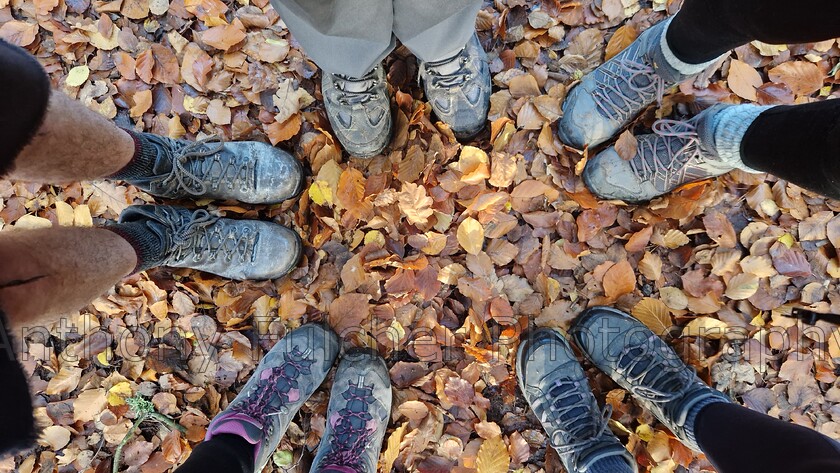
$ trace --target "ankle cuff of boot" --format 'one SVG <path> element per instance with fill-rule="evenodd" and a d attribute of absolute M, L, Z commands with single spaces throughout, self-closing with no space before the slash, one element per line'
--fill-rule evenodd
<path fill-rule="evenodd" d="M 743 162 L 741 152 L 741 145 L 744 137 L 749 128 L 757 117 L 773 106 L 760 106 L 746 104 L 727 107 L 720 111 L 714 119 L 716 123 L 714 127 L 714 138 L 715 148 L 720 159 L 734 168 L 750 173 L 762 173 L 749 167 Z"/>
<path fill-rule="evenodd" d="M 226 434 L 239 436 L 254 447 L 254 461 L 258 462 L 259 450 L 260 445 L 263 441 L 263 428 L 262 424 L 248 415 L 233 412 L 229 413 L 221 413 L 210 423 L 204 440 L 209 440 L 218 435 Z"/>
<path fill-rule="evenodd" d="M 667 39 L 667 32 L 674 17 L 672 17 L 666 20 L 666 25 L 659 39 L 659 46 L 663 56 L 668 65 L 683 75 L 688 76 L 699 74 L 721 59 L 726 56 L 726 54 L 707 62 L 700 64 L 690 64 L 678 58 L 668 44 Z"/>
<path fill-rule="evenodd" d="M 108 222 L 103 228 L 115 233 L 128 242 L 133 248 L 137 256 L 137 264 L 132 273 L 133 274 L 147 270 L 161 265 L 164 260 L 164 246 L 159 236 L 146 227 L 145 223 L 141 222 L 118 223 L 114 222 Z"/>
<path fill-rule="evenodd" d="M 108 177 L 112 179 L 125 180 L 137 179 L 152 176 L 158 155 L 157 148 L 145 138 L 144 134 L 123 128 L 122 130 L 128 134 L 133 139 L 135 148 L 134 155 L 130 162 L 117 172 Z"/>
<path fill-rule="evenodd" d="M 706 407 L 712 404 L 719 403 L 730 403 L 732 402 L 721 393 L 713 389 L 714 394 L 704 398 L 688 408 L 689 410 L 685 420 L 684 429 L 685 437 L 688 442 L 687 446 L 697 451 L 701 451 L 695 433 L 696 419 L 700 412 Z"/>

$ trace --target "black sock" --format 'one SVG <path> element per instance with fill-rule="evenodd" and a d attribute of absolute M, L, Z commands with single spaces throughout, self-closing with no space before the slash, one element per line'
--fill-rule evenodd
<path fill-rule="evenodd" d="M 151 220 L 120 223 L 109 222 L 104 228 L 116 233 L 127 241 L 134 249 L 137 255 L 137 264 L 133 272 L 135 273 L 161 266 L 165 259 L 166 254 L 165 243 L 161 236 L 166 231 L 161 224 Z M 159 231 L 152 231 L 151 225 L 161 225 Z"/>
<path fill-rule="evenodd" d="M 156 145 L 146 138 L 146 133 L 139 133 L 126 129 L 122 129 L 131 136 L 134 141 L 135 147 L 134 157 L 126 166 L 109 177 L 114 179 L 123 180 L 128 180 L 148 177 L 155 175 L 154 168 L 160 151 Z"/>

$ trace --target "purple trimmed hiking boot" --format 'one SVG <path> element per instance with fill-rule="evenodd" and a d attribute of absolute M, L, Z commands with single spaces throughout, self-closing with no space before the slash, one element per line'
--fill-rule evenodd
<path fill-rule="evenodd" d="M 208 428 L 206 441 L 219 434 L 231 434 L 240 436 L 254 446 L 255 472 L 261 472 L 277 448 L 291 421 L 303 404 L 321 384 L 332 367 L 339 352 L 339 340 L 334 332 L 319 325 L 307 324 L 293 331 L 281 340 L 267 353 L 242 390 L 223 412 L 214 418 Z"/>
<path fill-rule="evenodd" d="M 392 397 L 390 378 L 385 362 L 376 351 L 364 348 L 356 348 L 348 351 L 341 360 L 336 373 L 327 414 L 327 426 L 319 447 L 318 453 L 312 463 L 311 473 L 323 472 L 346 473 L 375 473 L 390 414 Z"/>

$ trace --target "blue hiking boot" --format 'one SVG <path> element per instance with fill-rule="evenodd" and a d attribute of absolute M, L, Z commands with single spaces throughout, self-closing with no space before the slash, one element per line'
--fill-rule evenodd
<path fill-rule="evenodd" d="M 596 367 L 608 375 L 620 386 L 628 391 L 681 441 L 690 448 L 700 452 L 693 430 L 695 416 L 704 407 L 712 403 L 731 402 L 724 394 L 711 388 L 698 379 L 696 373 L 684 363 L 673 349 L 643 324 L 628 314 L 608 307 L 594 307 L 583 312 L 571 330 L 571 336 L 587 357 Z"/>
<path fill-rule="evenodd" d="M 609 429 L 610 408 L 600 409 L 587 381 L 585 374 L 567 341 L 561 334 L 552 329 L 542 328 L 530 334 L 520 345 L 517 357 L 517 377 L 523 394 L 547 433 L 551 445 L 558 453 L 566 469 L 571 472 L 590 472 L 597 463 L 597 471 L 626 472 L 637 472 L 637 465 L 633 457 Z"/>

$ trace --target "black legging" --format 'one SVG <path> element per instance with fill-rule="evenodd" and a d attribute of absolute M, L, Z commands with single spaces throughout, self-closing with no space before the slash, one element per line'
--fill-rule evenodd
<path fill-rule="evenodd" d="M 254 446 L 249 443 L 241 437 L 229 434 L 223 434 L 214 437 L 197 445 L 183 465 L 176 469 L 174 473 L 253 473 L 255 465 Z"/>
<path fill-rule="evenodd" d="M 668 44 L 679 59 L 696 64 L 707 62 L 737 47 L 755 40 L 771 44 L 805 43 L 822 41 L 840 36 L 840 2 L 833 0 L 801 0 L 794 2 L 787 0 L 685 0 L 682 8 L 674 18 L 667 35 Z"/>
<path fill-rule="evenodd" d="M 773 44 L 781 44 L 815 42 L 840 37 L 840 0 L 802 0 L 796 3 L 785 0 L 685 0 L 683 7 L 674 18 L 667 32 L 667 43 L 678 58 L 688 63 L 699 64 L 714 59 L 734 48 L 755 40 Z M 772 174 L 802 187 L 829 197 L 840 199 L 840 100 L 830 100 L 822 102 L 804 105 L 778 107 L 761 114 L 749 128 L 742 142 L 741 153 L 745 164 L 754 169 Z"/>
<path fill-rule="evenodd" d="M 779 420 L 734 404 L 712 404 L 701 411 L 696 420 L 695 435 L 703 451 L 719 473 L 821 473 L 840 472 L 840 445 L 815 431 L 801 426 Z"/>

